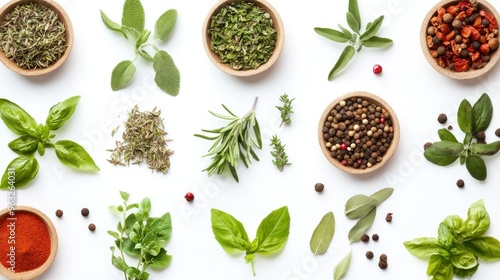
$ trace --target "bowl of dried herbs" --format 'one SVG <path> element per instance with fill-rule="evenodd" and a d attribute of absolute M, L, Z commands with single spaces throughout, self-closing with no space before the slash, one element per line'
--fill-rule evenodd
<path fill-rule="evenodd" d="M 209 58 L 219 69 L 228 74 L 241 77 L 259 74 L 270 68 L 278 59 L 282 51 L 284 43 L 284 28 L 282 20 L 275 8 L 265 0 L 219 0 L 208 13 L 203 26 L 203 44 Z"/>
<path fill-rule="evenodd" d="M 500 58 L 499 48 L 498 25 L 499 14 L 491 4 L 486 1 L 470 0 L 442 0 L 435 4 L 426 15 L 421 25 L 420 36 L 421 48 L 426 59 L 434 69 L 443 75 L 453 79 L 464 80 L 476 78 L 484 74 L 493 68 Z"/>
<path fill-rule="evenodd" d="M 7 67 L 13 71 L 22 75 L 29 76 L 37 76 L 49 73 L 58 68 L 64 63 L 71 51 L 73 44 L 74 36 L 71 22 L 67 14 L 61 6 L 52 0 L 12 0 L 0 8 L 0 61 Z"/>
<path fill-rule="evenodd" d="M 326 107 L 320 118 L 318 130 L 318 137 L 321 150 L 329 162 L 342 171 L 353 174 L 363 174 L 370 173 L 384 166 L 394 154 L 399 143 L 400 133 L 399 121 L 394 111 L 388 103 L 376 95 L 368 92 L 358 91 L 345 94 L 337 98 Z"/>

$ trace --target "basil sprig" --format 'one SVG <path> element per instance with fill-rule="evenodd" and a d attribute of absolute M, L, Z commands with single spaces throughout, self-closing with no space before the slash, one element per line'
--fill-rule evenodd
<path fill-rule="evenodd" d="M 439 225 L 437 237 L 423 237 L 404 242 L 404 245 L 409 252 L 417 257 L 428 259 L 427 275 L 436 279 L 451 280 L 454 274 L 460 277 L 471 277 L 477 270 L 479 266 L 479 258 L 488 261 L 496 261 L 500 260 L 500 241 L 493 237 L 488 236 L 484 236 L 490 225 L 490 218 L 485 208 L 483 199 L 474 203 L 469 207 L 467 217 L 464 221 L 460 216 L 455 215 L 451 215 L 445 218 Z"/>
<path fill-rule="evenodd" d="M 487 169 L 486 164 L 482 156 L 491 156 L 496 154 L 500 149 L 500 141 L 485 143 L 479 142 L 476 137 L 479 132 L 484 132 L 488 127 L 492 119 L 493 113 L 493 106 L 490 98 L 487 93 L 483 93 L 473 106 L 468 100 L 464 99 L 459 106 L 457 114 L 457 119 L 459 127 L 465 135 L 463 141 L 459 142 L 455 136 L 451 132 L 444 128 L 438 130 L 438 135 L 441 141 L 435 142 L 424 151 L 425 158 L 436 165 L 445 166 L 452 164 L 458 159 L 462 165 L 465 164 L 466 168 L 472 177 L 481 181 L 487 179 Z"/>
<path fill-rule="evenodd" d="M 381 48 L 391 46 L 394 42 L 390 39 L 377 36 L 376 35 L 382 25 L 384 17 L 383 15 L 378 17 L 372 22 L 368 22 L 363 33 L 361 29 L 362 24 L 357 0 L 349 0 L 348 11 L 346 14 L 346 20 L 351 30 L 350 31 L 339 23 L 338 26 L 340 30 L 329 28 L 317 27 L 313 30 L 318 34 L 326 38 L 339 43 L 348 43 L 335 64 L 329 73 L 328 80 L 333 80 L 337 74 L 341 72 L 348 64 L 351 61 L 355 54 L 361 50 L 363 46 L 371 48 Z"/>
<path fill-rule="evenodd" d="M 227 253 L 233 254 L 245 251 L 245 259 L 247 263 L 251 263 L 253 273 L 255 276 L 254 260 L 255 254 L 270 255 L 277 253 L 284 247 L 288 239 L 290 226 L 290 218 L 287 205 L 273 211 L 262 220 L 257 230 L 255 239 L 251 242 L 242 223 L 229 214 L 217 209 L 211 209 L 211 220 L 212 228 L 215 238 Z"/>
<path fill-rule="evenodd" d="M 34 180 L 39 170 L 39 164 L 35 156 L 35 152 L 38 152 L 40 156 L 44 156 L 46 148 L 54 148 L 58 158 L 63 164 L 78 170 L 93 172 L 100 170 L 92 158 L 84 148 L 75 142 L 68 140 L 61 140 L 54 143 L 52 140 L 56 135 L 52 132 L 59 129 L 70 119 L 74 112 L 81 96 L 73 96 L 51 107 L 44 124 L 38 124 L 32 116 L 28 114 L 25 110 L 16 104 L 6 99 L 0 99 L 0 117 L 8 128 L 19 137 L 8 143 L 8 147 L 13 151 L 19 155 L 9 163 L 3 174 L 0 185 L 0 189 L 5 190 L 13 188 L 21 188 L 27 185 Z M 8 176 L 13 172 L 16 176 Z M 16 177 L 14 181 L 8 178 Z"/>

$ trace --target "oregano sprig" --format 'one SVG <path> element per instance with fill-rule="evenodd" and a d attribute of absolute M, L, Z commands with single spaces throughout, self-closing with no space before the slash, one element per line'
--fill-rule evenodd
<path fill-rule="evenodd" d="M 173 96 L 177 96 L 180 88 L 180 74 L 178 69 L 172 58 L 168 52 L 157 47 L 158 41 L 165 41 L 171 34 L 175 26 L 177 18 L 177 11 L 174 9 L 170 9 L 163 13 L 155 22 L 153 33 L 153 42 L 149 42 L 151 31 L 145 28 L 145 12 L 142 4 L 140 0 L 125 0 L 123 8 L 121 24 L 113 21 L 101 10 L 100 11 L 102 21 L 107 28 L 113 31 L 121 33 L 133 46 L 136 57 L 132 60 L 124 60 L 118 63 L 114 68 L 111 75 L 111 87 L 113 91 L 120 90 L 129 84 L 136 72 L 136 68 L 134 62 L 138 56 L 152 63 L 155 74 L 155 82 L 161 90 Z"/>
<path fill-rule="evenodd" d="M 339 43 L 348 43 L 335 64 L 329 73 L 328 80 L 333 80 L 337 74 L 345 68 L 357 52 L 361 50 L 363 46 L 371 48 L 380 48 L 387 47 L 393 44 L 392 39 L 376 36 L 376 35 L 382 25 L 384 17 L 383 15 L 378 17 L 372 22 L 368 22 L 364 32 L 361 32 L 361 28 L 362 24 L 357 0 L 349 0 L 348 11 L 346 14 L 346 19 L 351 31 L 340 24 L 338 24 L 340 31 L 336 29 L 317 27 L 313 30 L 318 34 L 326 38 Z"/>
<path fill-rule="evenodd" d="M 291 115 L 293 112 L 292 102 L 296 99 L 294 98 L 290 99 L 288 95 L 286 93 L 282 94 L 279 99 L 282 103 L 281 107 L 280 105 L 275 107 L 280 111 L 281 121 L 280 127 L 284 124 L 290 124 L 291 122 Z"/>
<path fill-rule="evenodd" d="M 292 164 L 288 161 L 288 157 L 285 150 L 285 145 L 281 143 L 281 139 L 279 139 L 277 135 L 273 135 L 271 138 L 271 143 L 270 145 L 272 148 L 271 154 L 273 157 L 272 163 L 281 171 L 283 171 L 284 167 Z"/>

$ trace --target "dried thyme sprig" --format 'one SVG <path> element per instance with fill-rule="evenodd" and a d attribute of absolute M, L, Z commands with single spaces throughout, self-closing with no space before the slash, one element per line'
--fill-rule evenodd
<path fill-rule="evenodd" d="M 107 160 L 114 165 L 129 165 L 132 161 L 132 164 L 140 164 L 145 161 L 149 168 L 158 172 L 167 173 L 170 167 L 170 156 L 174 152 L 169 149 L 165 136 L 167 133 L 164 129 L 163 119 L 160 117 L 161 111 L 154 108 L 152 111 L 140 112 L 136 104 L 129 114 L 129 117 L 125 124 L 125 130 L 122 136 L 123 141 L 116 141 L 116 148 L 112 150 L 111 159 Z"/>
<path fill-rule="evenodd" d="M 10 12 L 5 15 L 4 21 L 0 27 L 0 42 L 1 50 L 5 53 L 6 57 L 12 60 L 21 68 L 28 69 L 46 68 L 59 59 L 64 53 L 67 47 L 66 38 L 66 29 L 63 23 L 59 18 L 57 13 L 48 7 L 34 2 L 33 2 L 18 5 Z"/>
<path fill-rule="evenodd" d="M 230 121 L 228 125 L 215 129 L 210 130 L 202 129 L 203 132 L 211 133 L 215 136 L 207 136 L 199 134 L 195 134 L 194 136 L 213 141 L 214 143 L 209 150 L 205 157 L 212 156 L 212 163 L 202 171 L 207 171 L 209 176 L 216 174 L 220 175 L 223 174 L 230 175 L 239 183 L 239 179 L 236 170 L 237 163 L 241 160 L 247 168 L 252 159 L 260 160 L 252 148 L 262 149 L 262 143 L 260 129 L 258 122 L 255 115 L 255 108 L 258 98 L 256 97 L 253 105 L 249 112 L 240 118 L 234 114 L 222 103 L 222 107 L 231 115 L 223 115 L 210 111 L 213 116 Z"/>
<path fill-rule="evenodd" d="M 286 93 L 282 95 L 281 95 L 279 100 L 284 104 L 281 106 L 276 106 L 276 108 L 280 111 L 281 115 L 282 123 L 281 121 L 280 128 L 284 123 L 289 124 L 291 123 L 291 119 L 290 116 L 293 112 L 292 108 L 292 103 L 295 99 L 296 98 L 289 99 L 288 95 Z"/>
<path fill-rule="evenodd" d="M 286 165 L 290 165 L 292 164 L 288 162 L 288 157 L 285 151 L 285 145 L 282 144 L 280 139 L 276 136 L 278 135 L 273 135 L 271 139 L 271 143 L 270 146 L 272 146 L 273 150 L 272 149 L 271 154 L 274 158 L 272 161 L 275 166 L 281 171 L 283 171 L 283 170 Z"/>

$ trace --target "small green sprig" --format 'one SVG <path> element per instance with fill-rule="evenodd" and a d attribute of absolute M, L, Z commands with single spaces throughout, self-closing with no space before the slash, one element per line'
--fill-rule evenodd
<path fill-rule="evenodd" d="M 253 159 L 259 162 L 259 159 L 253 148 L 262 149 L 262 144 L 260 128 L 255 113 L 255 107 L 258 99 L 256 96 L 252 108 L 241 118 L 233 113 L 223 104 L 221 105 L 229 115 L 224 115 L 209 111 L 215 117 L 230 121 L 227 125 L 219 128 L 210 130 L 202 129 L 202 131 L 213 134 L 215 136 L 208 136 L 200 134 L 193 135 L 214 142 L 205 157 L 211 156 L 212 162 L 209 166 L 201 171 L 207 171 L 209 176 L 216 174 L 220 175 L 223 174 L 230 175 L 239 183 L 239 178 L 236 171 L 237 163 L 241 160 L 247 168 Z"/>
<path fill-rule="evenodd" d="M 147 61 L 152 63 L 155 74 L 155 82 L 160 89 L 173 96 L 178 96 L 180 85 L 180 74 L 178 69 L 169 53 L 164 50 L 160 50 L 155 44 L 159 41 L 165 41 L 171 34 L 175 26 L 177 18 L 177 11 L 174 9 L 167 10 L 156 20 L 153 35 L 154 42 L 148 43 L 151 34 L 150 30 L 145 29 L 145 14 L 143 6 L 140 0 L 125 0 L 123 8 L 122 19 L 121 24 L 114 22 L 101 10 L 100 12 L 102 21 L 107 28 L 113 31 L 121 33 L 134 47 L 136 58 L 139 56 Z M 132 79 L 135 74 L 136 70 L 134 63 L 135 60 L 124 60 L 117 64 L 112 72 L 111 79 L 111 87 L 114 92 L 125 87 Z M 148 48 L 151 48 L 155 55 L 152 55 L 148 52 Z"/>
<path fill-rule="evenodd" d="M 296 99 L 294 98 L 290 99 L 286 93 L 282 94 L 279 99 L 283 104 L 280 106 L 276 106 L 276 107 L 280 112 L 281 119 L 282 121 L 280 125 L 280 128 L 284 123 L 286 124 L 290 124 L 291 120 L 290 116 L 293 112 L 292 102 Z"/>
<path fill-rule="evenodd" d="M 288 162 L 288 157 L 285 151 L 285 145 L 282 144 L 281 141 L 277 136 L 278 135 L 273 135 L 271 139 L 271 143 L 270 146 L 274 149 L 271 151 L 271 155 L 275 158 L 272 161 L 275 166 L 281 171 L 283 171 L 283 170 L 286 165 L 290 165 L 292 164 Z"/>
<path fill-rule="evenodd" d="M 349 0 L 348 11 L 346 15 L 346 19 L 351 31 L 339 24 L 338 26 L 341 31 L 335 29 L 318 27 L 314 28 L 316 33 L 330 40 L 341 43 L 348 43 L 348 46 L 346 46 L 328 76 L 328 80 L 333 80 L 338 73 L 345 68 L 354 56 L 356 52 L 359 52 L 363 46 L 373 48 L 378 48 L 387 47 L 393 44 L 393 41 L 390 39 L 376 36 L 383 22 L 384 17 L 383 15 L 377 18 L 372 22 L 368 22 L 366 26 L 365 31 L 361 33 L 361 21 L 358 4 L 357 0 Z"/>

